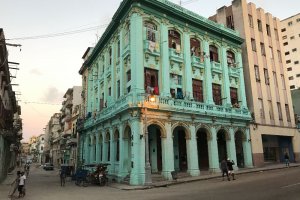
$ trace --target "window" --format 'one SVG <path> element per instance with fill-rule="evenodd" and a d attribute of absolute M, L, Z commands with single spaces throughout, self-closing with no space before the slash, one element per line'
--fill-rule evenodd
<path fill-rule="evenodd" d="M 297 50 L 297 48 L 293 48 L 292 51 L 292 52 L 296 52 Z"/>
<path fill-rule="evenodd" d="M 284 42 L 283 44 L 284 46 L 288 45 L 288 42 Z"/>
<path fill-rule="evenodd" d="M 202 82 L 203 81 L 194 79 L 192 80 L 193 82 L 193 97 L 195 101 L 199 102 L 203 102 L 203 87 Z"/>
<path fill-rule="evenodd" d="M 129 94 L 131 91 L 131 86 L 127 87 L 127 93 Z"/>
<path fill-rule="evenodd" d="M 129 24 L 127 24 L 124 31 L 125 32 L 124 37 L 124 44 L 123 48 L 126 48 L 128 46 L 130 39 L 130 33 Z"/>
<path fill-rule="evenodd" d="M 280 120 L 284 119 L 282 117 L 282 112 L 280 102 L 277 102 L 278 113 L 279 119 Z"/>
<path fill-rule="evenodd" d="M 159 95 L 158 77 L 158 72 L 157 70 L 149 69 L 146 68 L 144 74 L 145 72 L 145 89 L 146 93 L 151 94 Z"/>
<path fill-rule="evenodd" d="M 295 85 L 291 85 L 290 88 L 291 89 L 295 89 Z"/>
<path fill-rule="evenodd" d="M 226 26 L 229 28 L 234 30 L 234 23 L 233 16 L 227 16 L 226 19 Z"/>
<path fill-rule="evenodd" d="M 104 102 L 104 93 L 102 93 L 102 98 L 100 100 L 100 110 L 101 110 L 105 107 Z"/>
<path fill-rule="evenodd" d="M 117 45 L 117 58 L 121 57 L 120 56 L 120 40 L 118 40 Z"/>
<path fill-rule="evenodd" d="M 265 48 L 264 43 L 260 43 L 261 51 L 261 53 L 264 57 L 266 55 L 265 50 Z"/>
<path fill-rule="evenodd" d="M 297 17 L 296 22 L 300 22 L 300 18 L 298 18 Z"/>
<path fill-rule="evenodd" d="M 287 68 L 287 71 L 292 71 L 292 67 L 288 67 L 290 68 Z"/>
<path fill-rule="evenodd" d="M 112 48 L 110 46 L 109 53 L 109 65 L 112 65 Z"/>
<path fill-rule="evenodd" d="M 281 38 L 283 39 L 287 39 L 287 36 L 286 35 Z"/>
<path fill-rule="evenodd" d="M 292 26 L 293 22 L 291 20 L 289 23 L 288 21 L 288 26 Z"/>
<path fill-rule="evenodd" d="M 213 100 L 216 105 L 222 105 L 222 98 L 221 89 L 221 85 L 217 84 L 212 84 L 213 96 Z"/>
<path fill-rule="evenodd" d="M 276 40 L 279 40 L 278 30 L 276 29 L 274 29 L 275 37 Z"/>
<path fill-rule="evenodd" d="M 272 59 L 274 58 L 273 49 L 271 46 L 269 46 L 270 56 L 271 60 Z"/>
<path fill-rule="evenodd" d="M 239 106 L 238 103 L 239 105 L 238 98 L 238 93 L 237 88 L 230 87 L 230 91 L 231 103 L 234 107 L 239 107 Z"/>
<path fill-rule="evenodd" d="M 121 97 L 120 96 L 120 80 L 118 80 L 117 83 L 117 98 Z"/>
<path fill-rule="evenodd" d="M 131 70 L 127 71 L 127 81 L 128 83 L 131 79 Z"/>
<path fill-rule="evenodd" d="M 191 38 L 190 41 L 191 52 L 191 56 L 195 56 L 199 57 L 200 55 L 201 50 L 200 49 L 200 41 L 194 38 Z"/>
<path fill-rule="evenodd" d="M 262 31 L 262 24 L 261 20 L 258 19 L 257 21 L 258 25 L 258 29 L 261 33 Z"/>
<path fill-rule="evenodd" d="M 146 39 L 149 41 L 156 42 L 156 36 L 157 26 L 154 24 L 150 22 L 145 22 L 146 34 Z"/>
<path fill-rule="evenodd" d="M 274 120 L 274 114 L 272 105 L 272 101 L 269 100 L 268 103 L 269 112 L 270 120 Z"/>
<path fill-rule="evenodd" d="M 276 72 L 273 72 L 274 85 L 278 88 L 278 83 L 277 79 Z"/>
<path fill-rule="evenodd" d="M 268 37 L 269 36 L 271 36 L 271 32 L 270 27 L 267 23 L 266 25 L 266 29 Z"/>
<path fill-rule="evenodd" d="M 251 38 L 251 42 L 252 50 L 255 51 L 256 51 L 256 46 L 255 39 Z"/>
<path fill-rule="evenodd" d="M 286 30 L 286 28 L 284 28 L 280 30 L 282 31 L 280 32 L 285 32 Z"/>
<path fill-rule="evenodd" d="M 108 96 L 111 96 L 111 87 L 109 87 L 108 90 Z"/>
<path fill-rule="evenodd" d="M 281 78 L 283 89 L 286 89 L 285 78 L 284 80 L 284 75 L 281 74 Z"/>
<path fill-rule="evenodd" d="M 169 48 L 172 48 L 176 50 L 176 52 L 180 53 L 181 49 L 181 39 L 180 35 L 177 31 L 173 30 L 169 30 L 168 32 L 169 44 Z"/>
<path fill-rule="evenodd" d="M 227 51 L 227 62 L 228 66 L 234 66 L 235 64 L 235 56 L 233 52 L 229 51 Z"/>
<path fill-rule="evenodd" d="M 293 36 L 290 37 L 291 41 L 292 40 L 296 38 Z"/>
<path fill-rule="evenodd" d="M 297 78 L 300 77 L 300 74 L 297 74 L 296 76 Z"/>
<path fill-rule="evenodd" d="M 249 26 L 253 28 L 253 19 L 252 15 L 248 15 L 249 25 Z"/>
<path fill-rule="evenodd" d="M 263 120 L 265 118 L 264 111 L 263 100 L 259 98 L 258 101 L 259 110 L 260 114 L 260 116 Z"/>
<path fill-rule="evenodd" d="M 174 74 L 170 74 L 170 79 L 172 83 L 171 84 L 175 86 L 179 86 L 177 85 L 181 86 L 182 84 L 182 76 L 180 75 Z"/>
<path fill-rule="evenodd" d="M 295 77 L 291 76 L 287 79 L 292 80 L 294 80 L 294 78 Z"/>
<path fill-rule="evenodd" d="M 270 85 L 269 78 L 268 70 L 264 68 L 264 72 L 265 82 L 266 85 Z"/>
<path fill-rule="evenodd" d="M 299 61 L 294 61 L 294 64 L 299 64 Z"/>
<path fill-rule="evenodd" d="M 286 60 L 286 64 L 287 64 L 291 63 L 291 60 Z"/>
<path fill-rule="evenodd" d="M 277 51 L 278 60 L 281 64 L 282 60 L 281 53 L 278 49 Z"/>
<path fill-rule="evenodd" d="M 260 77 L 259 70 L 259 66 L 255 65 L 254 65 L 255 74 L 256 82 L 260 82 Z"/>
<path fill-rule="evenodd" d="M 210 45 L 209 48 L 210 56 L 210 60 L 215 62 L 219 62 L 218 55 L 218 50 L 216 46 L 212 45 Z"/>
<path fill-rule="evenodd" d="M 289 51 L 284 53 L 286 54 L 284 55 L 289 55 L 290 54 Z"/>

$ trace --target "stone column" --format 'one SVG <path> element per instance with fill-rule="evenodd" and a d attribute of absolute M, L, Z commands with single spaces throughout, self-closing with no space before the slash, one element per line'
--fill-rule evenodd
<path fill-rule="evenodd" d="M 143 126 L 143 121 L 139 121 L 141 120 L 137 118 L 135 118 L 131 120 L 132 134 L 132 144 L 133 144 L 131 153 L 132 153 L 131 157 L 132 167 L 130 177 L 130 185 L 143 185 L 145 181 L 145 141 L 143 136 L 141 139 L 140 135 L 144 135 Z"/>
<path fill-rule="evenodd" d="M 95 154 L 96 158 L 94 160 L 97 162 L 95 163 L 100 163 L 100 146 L 99 139 L 100 135 L 98 134 L 100 134 L 98 130 L 98 133 L 96 135 L 96 156 Z"/>
<path fill-rule="evenodd" d="M 211 65 L 209 55 L 209 44 L 207 40 L 203 40 L 203 48 L 205 56 L 204 60 L 205 70 L 205 103 L 208 104 L 214 104 L 212 92 L 212 80 Z"/>
<path fill-rule="evenodd" d="M 168 28 L 166 24 L 166 22 L 162 22 L 160 27 L 161 33 L 160 32 L 161 38 L 161 48 L 162 66 L 162 74 L 164 78 L 162 83 L 161 81 L 162 90 L 161 95 L 166 97 L 170 97 L 170 69 L 169 64 L 170 66 L 169 56 L 168 37 Z"/>
<path fill-rule="evenodd" d="M 226 142 L 227 151 L 227 155 L 230 160 L 233 160 L 235 164 L 234 167 L 235 171 L 236 170 L 238 169 L 237 164 L 236 151 L 235 142 L 235 138 L 234 131 L 232 127 L 230 127 L 229 130 L 229 137 Z"/>
<path fill-rule="evenodd" d="M 123 125 L 120 125 L 119 128 L 119 136 L 120 134 L 119 141 L 120 146 L 119 149 L 120 149 L 119 152 L 120 157 L 119 161 L 119 165 L 118 176 L 123 178 L 124 177 L 128 174 L 127 166 L 126 164 L 128 157 L 128 145 L 126 145 L 126 142 L 124 136 L 124 129 Z"/>
<path fill-rule="evenodd" d="M 237 59 L 239 71 L 239 80 L 240 84 L 239 91 L 239 100 L 241 103 L 241 108 L 248 109 L 247 106 L 247 102 L 245 88 L 244 76 L 243 69 L 243 65 L 241 52 L 240 49 L 237 53 Z"/>
<path fill-rule="evenodd" d="M 171 122 L 167 122 L 165 123 L 166 137 L 162 138 L 162 176 L 168 180 L 172 180 L 172 177 L 171 172 L 174 171 L 174 159 L 173 140 L 173 134 L 171 128 Z"/>
<path fill-rule="evenodd" d="M 230 107 L 231 105 L 230 86 L 229 73 L 228 69 L 227 58 L 227 50 L 226 46 L 222 46 L 221 49 L 221 57 L 222 55 L 221 62 L 223 70 L 223 74 L 224 94 L 223 96 L 225 103 L 224 105 Z"/>
<path fill-rule="evenodd" d="M 114 172 L 115 164 L 115 142 L 114 133 L 112 128 L 109 129 L 110 135 L 110 139 L 111 137 L 110 142 L 110 165 L 111 163 L 110 168 L 110 173 L 114 173 L 115 171 Z"/>
<path fill-rule="evenodd" d="M 90 163 L 89 154 L 90 154 L 89 147 L 89 136 L 87 133 L 85 136 L 85 164 L 86 164 Z"/>
<path fill-rule="evenodd" d="M 196 132 L 195 127 L 194 125 L 190 125 L 189 127 L 191 134 L 191 138 L 188 140 L 186 140 L 187 144 L 186 143 L 187 151 L 188 171 L 188 173 L 192 176 L 199 176 L 200 174 L 198 160 L 197 142 L 196 137 Z"/>
<path fill-rule="evenodd" d="M 90 133 L 92 134 L 89 136 L 91 143 L 89 146 L 89 156 L 90 154 L 89 159 L 90 157 L 89 161 L 91 161 L 88 163 L 93 163 L 94 161 L 94 136 L 93 138 L 94 133 Z"/>
<path fill-rule="evenodd" d="M 120 79 L 120 96 L 123 96 L 124 94 L 124 88 L 126 85 L 126 83 L 124 81 L 124 69 L 123 54 L 123 50 L 124 46 L 123 48 L 124 36 L 124 27 L 122 26 L 120 30 L 120 31 L 119 35 L 120 34 L 119 38 L 120 40 L 120 56 L 119 60 L 120 64 L 119 62 L 120 72 L 119 71 Z"/>
<path fill-rule="evenodd" d="M 216 128 L 213 126 L 210 128 L 211 136 L 208 141 L 208 145 L 209 163 L 209 168 L 210 172 L 214 173 L 216 172 L 220 172 L 219 165 L 219 159 L 218 150 L 217 137 Z"/>
<path fill-rule="evenodd" d="M 142 16 L 138 13 L 134 12 L 130 17 L 130 47 L 131 69 L 131 86 L 132 92 L 136 94 L 140 93 L 144 93 L 144 71 L 143 58 L 144 54 L 143 47 L 143 21 Z"/>
<path fill-rule="evenodd" d="M 246 137 L 244 141 L 243 142 L 243 147 L 244 161 L 245 167 L 249 168 L 253 168 L 252 153 L 251 147 L 251 143 L 252 141 L 250 139 L 250 132 L 249 128 L 247 128 L 244 133 Z"/>
<path fill-rule="evenodd" d="M 192 74 L 191 57 L 191 53 L 190 40 L 190 36 L 189 32 L 184 32 L 183 36 L 184 42 L 184 78 L 186 97 L 188 97 L 188 99 L 193 99 L 193 95 L 192 80 Z M 185 31 L 190 31 L 188 30 L 187 30 Z"/>
<path fill-rule="evenodd" d="M 111 60 L 112 58 L 111 67 L 111 82 L 110 80 L 111 86 L 111 98 L 114 102 L 116 99 L 116 91 L 115 93 L 116 89 L 116 58 L 115 60 L 116 52 L 115 54 L 116 50 L 116 42 L 114 39 L 111 47 L 112 49 L 112 56 Z"/>

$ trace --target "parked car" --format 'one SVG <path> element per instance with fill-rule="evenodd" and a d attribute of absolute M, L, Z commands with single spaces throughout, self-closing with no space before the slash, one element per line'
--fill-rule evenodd
<path fill-rule="evenodd" d="M 49 163 L 45 163 L 43 167 L 44 170 L 54 170 L 54 168 L 53 164 Z"/>

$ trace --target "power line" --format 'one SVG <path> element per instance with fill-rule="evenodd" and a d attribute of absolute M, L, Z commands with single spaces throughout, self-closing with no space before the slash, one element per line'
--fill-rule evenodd
<path fill-rule="evenodd" d="M 25 104 L 37 104 L 50 105 L 56 105 L 54 106 L 59 105 L 63 105 L 60 103 L 61 104 L 56 103 L 42 102 L 27 101 L 26 101 L 22 102 Z"/>
<path fill-rule="evenodd" d="M 62 32 L 56 33 L 47 34 L 32 36 L 19 37 L 7 39 L 5 40 L 22 40 L 39 39 L 43 39 L 47 38 L 63 36 L 75 34 L 96 30 L 98 29 L 107 27 L 108 24 L 101 24 L 103 25 L 89 27 L 81 29 L 80 29 L 69 31 Z"/>

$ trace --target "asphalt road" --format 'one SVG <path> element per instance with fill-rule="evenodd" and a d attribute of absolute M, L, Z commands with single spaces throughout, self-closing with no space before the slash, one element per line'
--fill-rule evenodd
<path fill-rule="evenodd" d="M 176 185 L 167 187 L 144 190 L 139 190 L 125 191 L 110 187 L 101 187 L 97 186 L 81 187 L 76 186 L 74 183 L 68 180 L 65 187 L 61 187 L 57 171 L 45 171 L 40 168 L 32 168 L 27 183 L 27 195 L 22 199 L 27 200 L 103 200 L 143 200 L 195 200 L 244 200 L 300 200 L 300 167 L 254 173 L 237 176 L 235 181 L 222 181 L 221 178 Z M 7 196 L 10 186 L 0 185 L 0 200 L 9 199 Z"/>

